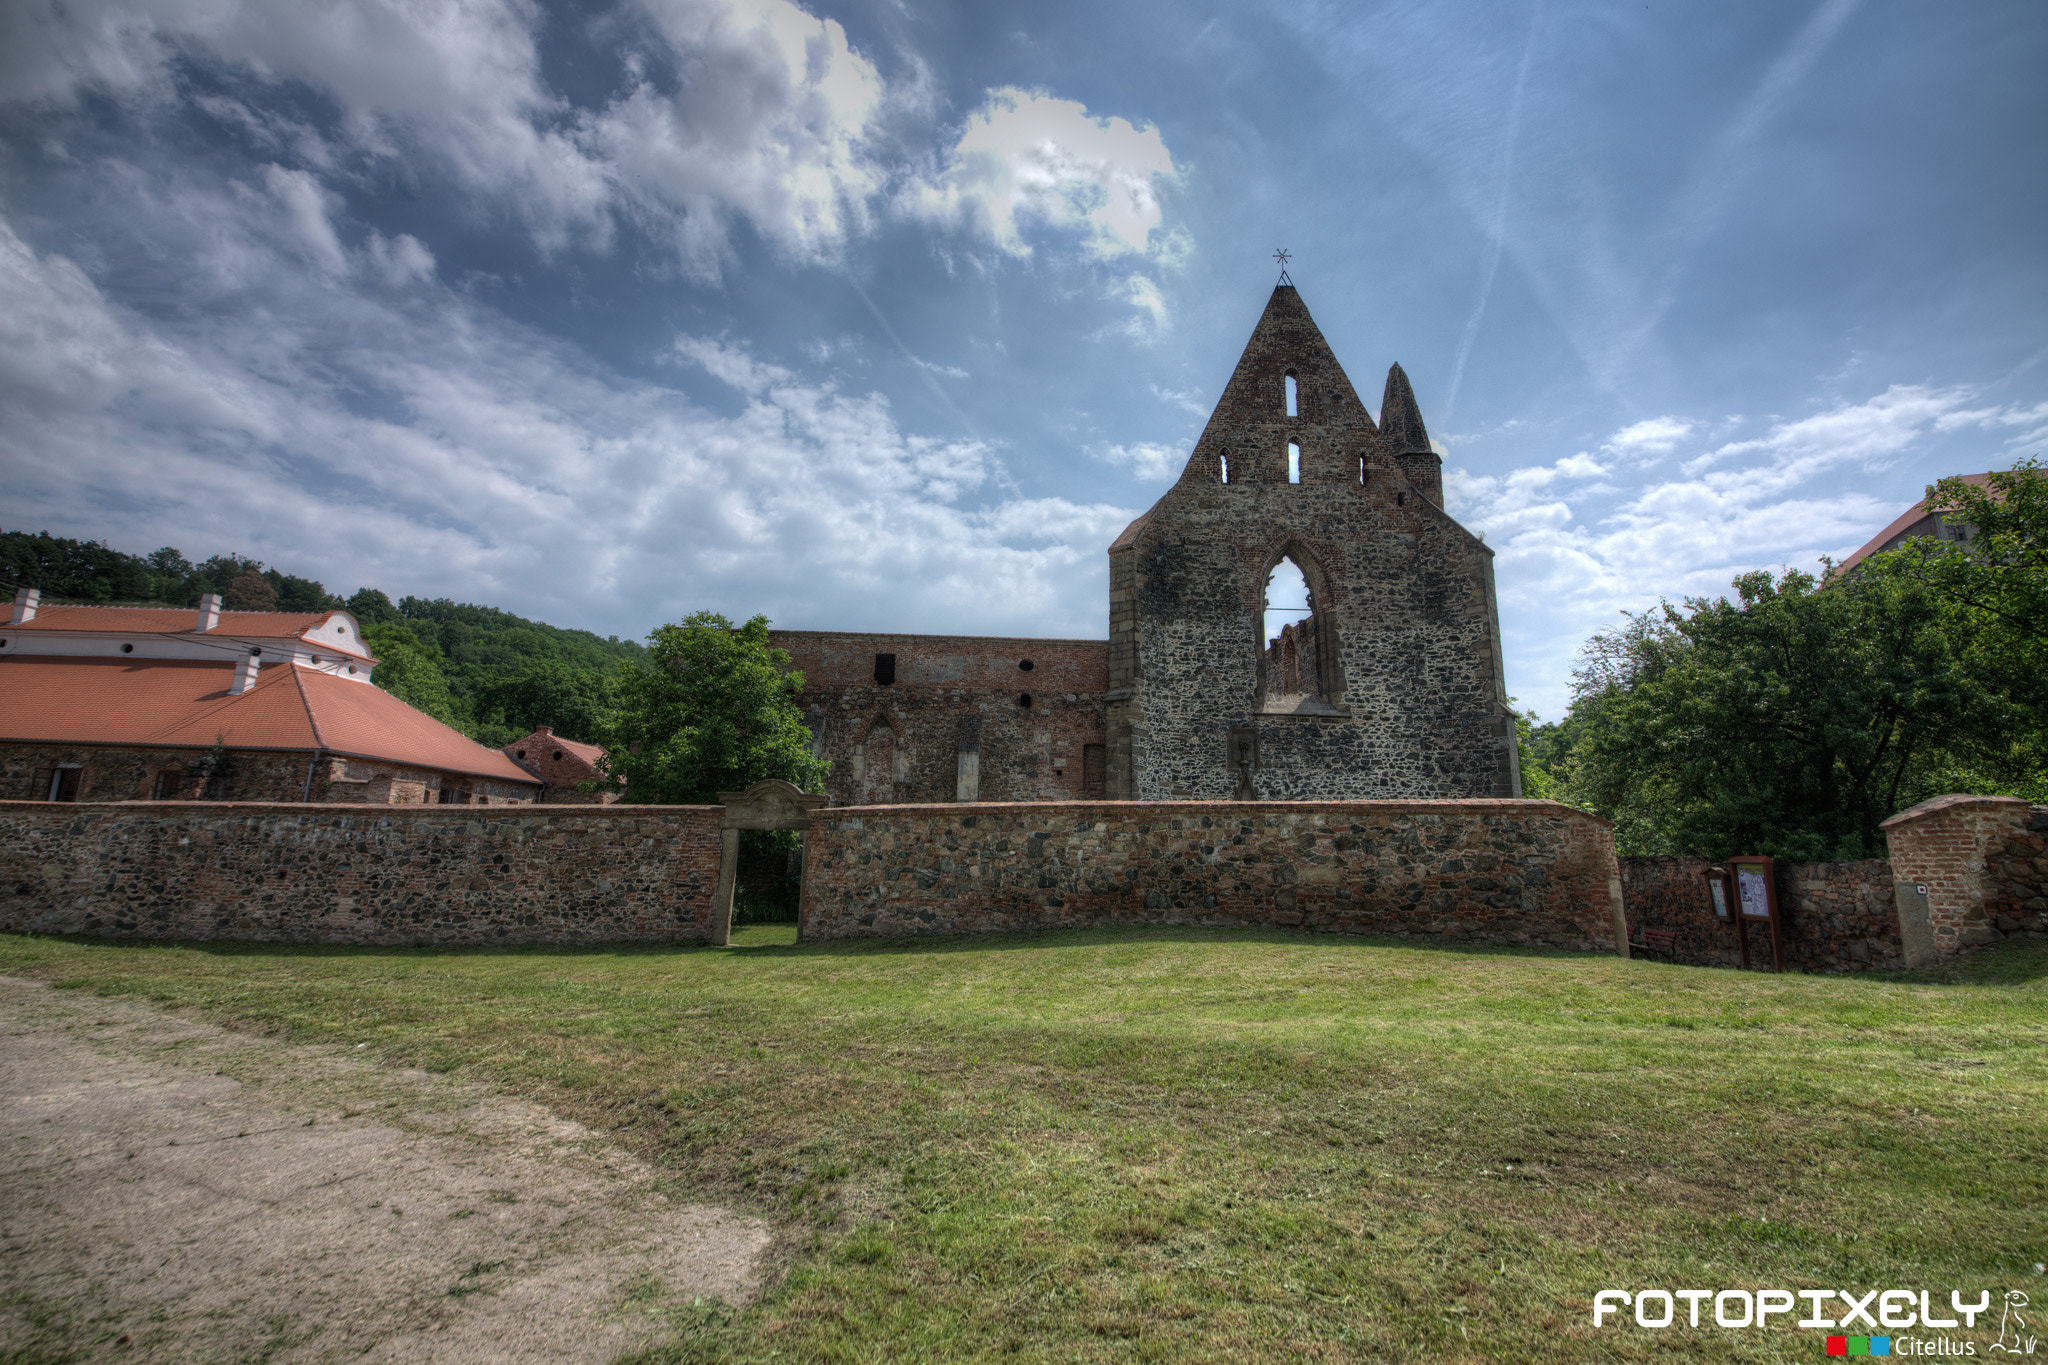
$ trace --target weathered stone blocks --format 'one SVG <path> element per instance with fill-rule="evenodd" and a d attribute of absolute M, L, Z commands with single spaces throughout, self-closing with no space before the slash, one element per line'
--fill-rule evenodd
<path fill-rule="evenodd" d="M 1470 801 L 993 804 L 830 808 L 814 813 L 807 845 L 802 936 L 816 938 L 1157 924 L 1284 926 L 1323 931 L 1613 951 L 1615 857 L 1609 823 L 1551 801 Z"/>

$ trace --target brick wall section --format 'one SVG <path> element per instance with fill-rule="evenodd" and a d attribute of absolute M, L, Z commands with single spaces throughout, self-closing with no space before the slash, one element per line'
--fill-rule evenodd
<path fill-rule="evenodd" d="M 717 882 L 721 808 L 654 806 L 359 807 L 208 803 L 68 804 L 0 802 L 0 930 L 190 940 L 284 941 L 397 945 L 665 942 L 706 936 Z"/>
<path fill-rule="evenodd" d="M 838 805 L 953 802 L 956 798 L 960 751 L 970 745 L 976 753 L 980 801 L 1067 801 L 1092 796 L 1083 783 L 1086 747 L 1103 744 L 1107 643 L 1083 640 L 772 631 L 770 644 L 787 652 L 806 680 L 800 700 L 821 752 L 833 764 L 824 791 Z M 895 681 L 884 686 L 875 680 L 878 654 L 894 655 Z"/>
<path fill-rule="evenodd" d="M 1230 800 L 1237 790 L 1225 750 L 1232 727 L 1256 728 L 1260 763 L 1253 790 L 1265 800 L 1512 797 L 1520 791 L 1502 677 L 1491 551 L 1442 510 L 1433 453 L 1407 451 L 1412 437 L 1427 442 L 1417 416 L 1398 441 L 1380 431 L 1291 285 L 1276 289 L 1179 480 L 1110 550 L 1109 794 L 1143 800 Z M 1313 594 L 1324 713 L 1283 712 L 1264 664 L 1263 604 L 1269 575 L 1283 554 L 1296 560 Z M 1290 370 L 1298 379 L 1298 415 L 1286 414 L 1284 380 Z M 1300 446 L 1300 483 L 1288 482 L 1288 443 Z"/>
<path fill-rule="evenodd" d="M 1884 821 L 1892 865 L 1900 879 L 1926 885 L 1936 952 L 1944 957 L 1964 948 L 2012 938 L 2048 936 L 2048 807 L 2031 805 L 2020 798 L 1946 795 L 1916 805 Z"/>
<path fill-rule="evenodd" d="M 1903 965 L 1891 865 L 1883 859 L 1841 863 L 1807 862 L 1774 864 L 1787 969 L 1818 973 L 1852 972 Z M 1737 966 L 1739 955 L 1734 924 L 1716 919 L 1709 909 L 1704 874 L 1710 860 L 1675 857 L 1625 857 L 1619 860 L 1630 935 L 1649 927 L 1677 932 L 1673 958 L 1680 963 Z M 1751 966 L 1768 970 L 1772 964 L 1768 924 L 1750 924 Z"/>
<path fill-rule="evenodd" d="M 807 837 L 802 935 L 811 939 L 1151 924 L 1262 926 L 1611 952 L 1614 946 L 1610 882 L 1617 874 L 1610 823 L 1551 801 L 1478 800 L 1465 802 L 989 804 L 819 810 Z"/>
<path fill-rule="evenodd" d="M 297 751 L 229 750 L 227 770 L 208 795 L 215 799 L 242 802 L 299 802 L 307 797 L 309 766 L 312 772 L 311 799 L 317 803 L 382 804 L 435 804 L 444 785 L 467 794 L 466 804 L 518 804 L 532 801 L 540 788 L 463 774 L 450 774 L 383 761 Z M 172 770 L 185 778 L 180 800 L 202 800 L 199 785 L 214 757 L 209 749 L 0 743 L 0 800 L 36 801 L 44 798 L 36 776 L 60 764 L 80 767 L 79 801 L 113 802 L 154 799 L 159 775 Z"/>

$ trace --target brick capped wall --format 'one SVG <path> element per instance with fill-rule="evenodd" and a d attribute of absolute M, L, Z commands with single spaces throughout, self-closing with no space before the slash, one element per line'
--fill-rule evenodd
<path fill-rule="evenodd" d="M 2033 806 L 2019 798 L 1953 794 L 1937 797 L 1903 811 L 1883 823 L 1893 866 L 1900 879 L 1926 887 L 1936 955 L 1946 956 L 1964 948 L 2012 938 L 2048 936 L 2048 806 Z"/>
<path fill-rule="evenodd" d="M 1551 801 L 1480 800 L 1467 802 L 986 804 L 819 810 L 807 835 L 802 935 L 808 939 L 1143 924 L 1263 926 L 1613 952 L 1616 866 L 1610 823 Z"/>
<path fill-rule="evenodd" d="M 0 802 L 0 930 L 195 940 L 209 939 L 410 945 L 672 941 L 706 936 L 718 877 L 720 807 L 627 806 L 381 807 L 210 803 L 68 804 Z"/>
<path fill-rule="evenodd" d="M 1256 732 L 1254 794 L 1264 800 L 1513 797 L 1520 789 L 1501 667 L 1491 551 L 1443 510 L 1438 467 L 1405 376 L 1391 372 L 1377 425 L 1291 285 L 1274 293 L 1179 480 L 1110 550 L 1109 795 L 1145 800 L 1231 800 L 1239 791 L 1227 752 L 1232 730 Z M 1311 699 L 1286 695 L 1266 662 L 1268 630 L 1262 614 L 1269 576 L 1283 555 L 1300 567 L 1313 598 Z M 1288 445 L 1299 449 L 1299 482 L 1289 481 Z M 1287 413 L 1286 380 L 1296 381 L 1297 411 Z"/>
<path fill-rule="evenodd" d="M 1773 864 L 1788 969 L 1819 973 L 1848 972 L 1904 965 L 1890 864 L 1883 859 L 1843 863 L 1805 862 Z M 1734 926 L 1711 915 L 1703 876 L 1710 860 L 1678 857 L 1623 857 L 1620 862 L 1623 892 L 1631 936 L 1646 928 L 1670 929 L 1678 933 L 1673 956 L 1680 963 L 1737 966 L 1739 953 Z M 1768 924 L 1748 926 L 1752 967 L 1767 969 L 1773 965 Z"/>
<path fill-rule="evenodd" d="M 1081 640 L 771 631 L 771 646 L 786 651 L 805 680 L 800 702 L 822 755 L 833 763 L 824 791 L 836 805 L 951 802 L 957 799 L 961 752 L 971 752 L 981 801 L 1067 801 L 1103 794 L 1089 789 L 1088 748 L 1104 744 L 1103 697 L 1107 677 L 1106 642 Z M 894 679 L 885 685 L 876 680 L 877 655 L 893 655 Z"/>

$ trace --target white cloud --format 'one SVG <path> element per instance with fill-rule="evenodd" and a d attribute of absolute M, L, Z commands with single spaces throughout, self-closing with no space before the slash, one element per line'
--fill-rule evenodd
<path fill-rule="evenodd" d="M 888 108 L 917 106 L 924 93 L 914 79 L 893 92 L 836 20 L 817 18 L 790 0 L 632 0 L 642 26 L 614 23 L 633 84 L 601 107 L 575 107 L 543 80 L 537 38 L 547 14 L 530 0 L 336 0 L 309 6 L 251 0 L 24 0 L 0 10 L 0 100 L 67 106 L 88 89 L 147 108 L 187 100 L 275 157 L 300 162 L 265 173 L 310 230 L 321 198 L 306 170 L 330 177 L 348 157 L 401 165 L 405 174 L 436 176 L 523 220 L 542 249 L 606 244 L 622 215 L 671 244 L 686 274 L 714 281 L 729 262 L 733 227 L 744 221 L 793 262 L 831 263 L 891 190 L 913 217 L 963 223 L 1015 254 L 1029 254 L 1018 229 L 1024 219 L 1078 231 L 1081 247 L 1098 258 L 1143 252 L 1162 215 L 1153 182 L 1174 169 L 1156 128 L 1091 117 L 1079 103 L 1008 89 L 993 92 L 927 180 L 876 145 L 876 122 Z M 295 81 L 338 105 L 339 126 L 321 131 L 259 106 L 260 91 Z M 250 97 L 186 88 L 181 63 L 201 63 Z M 1158 293 L 1127 287 L 1137 307 L 1160 316 Z M 309 259 L 332 271 L 340 257 L 315 247 Z"/>
<path fill-rule="evenodd" d="M 1109 463 L 1130 469 L 1139 479 L 1149 482 L 1176 479 L 1187 463 L 1188 451 L 1176 447 L 1154 443 L 1113 444 L 1105 450 L 1102 457 Z"/>
<path fill-rule="evenodd" d="M 1842 478 L 1847 471 L 1880 468 L 1949 429 L 2023 426 L 2030 410 L 2021 406 L 1969 409 L 1973 389 L 1896 385 L 1866 400 L 1833 405 L 1808 417 L 1774 422 L 1762 436 L 1728 443 L 1681 465 L 1682 475 L 1618 489 L 1610 481 L 1632 455 L 1676 449 L 1695 428 L 1670 416 L 1630 425 L 1601 443 L 1606 462 L 1584 452 L 1554 462 L 1485 477 L 1456 467 L 1446 469 L 1446 493 L 1452 513 L 1494 546 L 1504 629 L 1521 678 L 1513 685 L 1557 714 L 1575 650 L 1591 632 L 1614 623 L 1616 611 L 1641 609 L 1659 598 L 1720 595 L 1742 571 L 1791 565 L 1817 569 L 1821 555 L 1840 557 L 1863 543 L 1904 507 L 1866 491 L 1868 480 Z"/>
<path fill-rule="evenodd" d="M 1693 430 L 1691 422 L 1672 416 L 1663 416 L 1639 421 L 1618 431 L 1603 445 L 1603 449 L 1623 454 L 1642 454 L 1660 455 L 1668 453 Z"/>
<path fill-rule="evenodd" d="M 202 271 L 195 284 L 261 299 L 249 310 L 191 309 L 154 321 L 112 303 L 71 260 L 33 252 L 0 221 L 0 466 L 8 470 L 8 520 L 143 549 L 168 541 L 195 555 L 240 549 L 348 591 L 359 585 L 492 602 L 545 619 L 633 635 L 697 607 L 768 615 L 789 626 L 1070 634 L 1099 632 L 1104 545 L 1132 515 L 1130 508 L 1014 496 L 991 449 L 902 430 L 883 399 L 805 378 L 727 341 L 680 337 L 673 353 L 735 389 L 739 412 L 713 413 L 658 385 L 625 380 L 429 281 L 393 295 L 366 271 L 308 272 L 290 239 L 241 197 L 224 194 L 158 214 L 166 234 L 217 239 L 217 259 L 235 262 L 232 282 Z M 407 252 L 391 238 L 381 259 L 403 260 Z"/>
<path fill-rule="evenodd" d="M 867 203 L 884 187 L 884 169 L 864 149 L 869 125 L 885 104 L 884 83 L 873 64 L 852 49 L 839 22 L 815 18 L 787 0 L 646 0 L 643 6 L 664 44 L 662 65 L 674 67 L 674 80 L 663 86 L 648 78 L 591 122 L 582 142 L 600 156 L 623 201 L 642 220 L 673 237 L 684 264 L 700 278 L 716 277 L 732 220 L 745 218 L 794 260 L 828 260 L 865 217 Z"/>
<path fill-rule="evenodd" d="M 1155 184 L 1176 172 L 1158 129 L 1119 118 L 1095 118 L 1079 103 L 1036 92 L 1005 88 L 991 91 L 987 103 L 970 117 L 935 178 L 914 188 L 907 200 L 915 212 L 946 221 L 963 220 L 1009 254 L 1028 257 L 1033 249 L 1023 238 L 1024 225 L 1031 222 L 1078 233 L 1089 252 L 1104 258 L 1144 253 L 1163 215 Z M 1184 255 L 1185 243 L 1174 243 L 1174 250 Z"/>

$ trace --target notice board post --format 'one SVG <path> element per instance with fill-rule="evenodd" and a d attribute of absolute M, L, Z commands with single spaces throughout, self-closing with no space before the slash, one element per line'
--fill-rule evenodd
<path fill-rule="evenodd" d="M 1755 855 L 1727 859 L 1727 864 L 1735 882 L 1736 896 L 1736 923 L 1742 966 L 1749 966 L 1747 938 L 1749 925 L 1768 926 L 1771 941 L 1774 971 L 1782 971 L 1784 964 L 1780 913 L 1775 890 L 1774 862 L 1769 856 Z"/>

